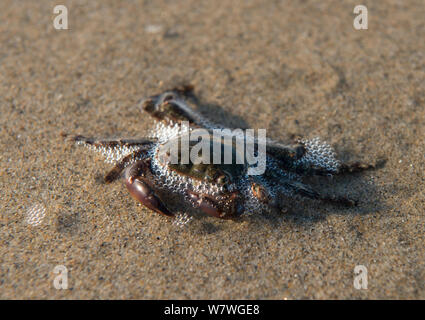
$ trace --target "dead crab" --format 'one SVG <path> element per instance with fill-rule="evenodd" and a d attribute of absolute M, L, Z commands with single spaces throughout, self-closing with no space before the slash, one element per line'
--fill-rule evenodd
<path fill-rule="evenodd" d="M 186 164 L 172 164 L 169 160 L 169 152 L 164 151 L 163 146 L 173 141 L 177 144 L 184 135 L 199 127 L 209 130 L 221 127 L 207 120 L 189 106 L 186 101 L 188 97 L 193 96 L 193 86 L 183 86 L 146 99 L 141 104 L 142 111 L 146 112 L 155 119 L 156 126 L 153 130 L 150 137 L 137 139 L 99 140 L 76 135 L 73 140 L 103 154 L 107 161 L 115 164 L 111 171 L 105 176 L 105 181 L 109 183 L 123 176 L 127 189 L 134 198 L 150 209 L 169 217 L 175 217 L 177 213 L 170 211 L 165 201 L 164 193 L 178 193 L 189 203 L 209 215 L 220 218 L 233 218 L 245 212 L 254 212 L 275 207 L 279 208 L 281 196 L 300 196 L 325 201 L 340 203 L 344 205 L 354 205 L 355 201 L 336 195 L 324 195 L 301 182 L 304 176 L 319 175 L 334 175 L 366 169 L 372 166 L 360 163 L 344 164 L 337 160 L 331 147 L 318 139 L 308 140 L 300 140 L 291 145 L 286 145 L 267 139 L 266 144 L 267 161 L 264 175 L 247 175 L 248 164 L 215 164 L 195 163 L 191 160 Z M 189 124 L 186 128 L 183 123 Z"/>

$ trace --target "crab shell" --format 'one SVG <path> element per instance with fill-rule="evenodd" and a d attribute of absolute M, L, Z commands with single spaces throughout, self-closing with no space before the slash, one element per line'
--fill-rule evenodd
<path fill-rule="evenodd" d="M 247 167 L 244 155 L 231 139 L 222 139 L 211 134 L 211 133 L 203 129 L 204 133 L 196 134 L 197 140 L 193 139 L 193 131 L 182 134 L 160 145 L 156 156 L 159 163 L 178 174 L 187 176 L 196 180 L 216 184 L 227 190 L 231 184 L 245 176 L 247 171 Z M 225 152 L 232 155 L 232 159 L 225 159 Z"/>

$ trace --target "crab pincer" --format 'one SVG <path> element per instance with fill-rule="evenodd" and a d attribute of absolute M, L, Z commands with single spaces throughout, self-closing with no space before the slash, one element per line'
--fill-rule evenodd
<path fill-rule="evenodd" d="M 174 217 L 174 215 L 164 204 L 158 196 L 154 193 L 154 187 L 150 183 L 145 175 L 147 170 L 149 170 L 148 165 L 145 161 L 139 161 L 128 167 L 125 173 L 125 184 L 131 196 L 150 209 L 156 212 L 169 217 Z"/>

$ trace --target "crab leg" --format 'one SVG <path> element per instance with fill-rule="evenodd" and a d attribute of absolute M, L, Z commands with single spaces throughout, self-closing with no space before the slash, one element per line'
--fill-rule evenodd
<path fill-rule="evenodd" d="M 94 138 L 86 137 L 79 135 L 72 138 L 77 144 L 82 144 L 104 154 L 105 158 L 109 158 L 109 162 L 114 162 L 115 166 L 107 174 L 104 178 L 106 183 L 110 183 L 119 178 L 123 170 L 130 164 L 140 159 L 156 141 L 152 139 L 143 138 L 139 139 L 122 139 L 112 140 L 108 139 L 102 140 L 98 140 Z M 112 157 L 112 161 L 110 161 Z"/>
<path fill-rule="evenodd" d="M 376 164 L 370 164 L 362 162 L 356 161 L 358 162 L 346 163 L 342 163 L 339 168 L 337 174 L 353 173 L 357 172 L 366 171 L 364 170 L 374 169 L 377 167 L 381 166 L 385 161 L 384 159 L 383 161 L 381 161 Z"/>
<path fill-rule="evenodd" d="M 126 156 L 117 162 L 113 168 L 105 175 L 104 179 L 106 183 L 110 183 L 119 178 L 121 174 L 122 171 L 130 164 L 138 159 L 140 159 L 146 152 L 146 150 L 141 149 L 143 150 L 138 150 Z"/>
<path fill-rule="evenodd" d="M 112 148 L 117 147 L 121 147 L 126 146 L 128 147 L 133 146 L 137 147 L 138 146 L 143 146 L 147 144 L 151 144 L 154 140 L 149 138 L 133 139 L 107 139 L 99 140 L 95 138 L 87 137 L 78 135 L 71 138 L 74 141 L 78 143 L 89 145 L 96 147 Z"/>
<path fill-rule="evenodd" d="M 354 206 L 358 203 L 356 201 L 342 196 L 336 195 L 324 195 L 299 182 L 287 182 L 282 185 L 285 189 L 289 189 L 296 194 L 312 199 L 320 200 L 326 202 L 334 203 L 343 205 L 348 206 Z"/>
<path fill-rule="evenodd" d="M 193 86 L 189 85 L 184 85 L 158 95 L 152 96 L 141 101 L 141 109 L 148 113 L 157 120 L 162 122 L 167 125 L 173 125 L 176 123 L 180 123 L 183 121 L 188 121 L 192 127 L 203 127 L 209 122 L 200 114 L 188 105 L 184 98 L 190 97 L 194 98 L 196 97 L 192 94 Z"/>
<path fill-rule="evenodd" d="M 360 172 L 368 170 L 377 168 L 380 164 L 370 164 L 362 162 L 354 162 L 350 163 L 344 163 L 340 164 L 336 170 L 329 170 L 325 168 L 318 167 L 311 165 L 295 167 L 295 171 L 297 174 L 309 176 L 315 175 L 319 176 L 340 175 L 353 173 Z"/>

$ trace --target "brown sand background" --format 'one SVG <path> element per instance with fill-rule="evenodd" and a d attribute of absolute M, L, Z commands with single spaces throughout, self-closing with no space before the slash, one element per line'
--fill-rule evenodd
<path fill-rule="evenodd" d="M 0 176 L 1 208 L 0 225 L 0 298 L 80 298 L 205 299 L 252 298 L 256 299 L 343 298 L 425 298 L 424 202 L 425 40 L 425 6 L 423 1 L 361 1 L 369 8 L 369 30 L 356 32 L 353 27 L 353 8 L 359 1 L 130 1 L 4 1 L 0 1 Z M 100 179 L 110 167 L 97 156 L 66 142 L 60 133 L 83 134 L 100 137 L 142 136 L 153 123 L 137 109 L 137 101 L 170 86 L 177 79 L 185 79 L 193 83 L 203 102 L 201 108 L 204 113 L 228 124 L 268 129 L 268 136 L 287 142 L 295 135 L 310 137 L 319 136 L 334 145 L 342 160 L 388 160 L 382 169 L 331 180 L 321 179 L 314 183 L 361 200 L 357 208 L 346 209 L 309 201 L 287 201 L 288 213 L 254 217 L 240 222 L 223 221 L 199 215 L 187 228 L 179 229 L 160 216 L 137 205 L 120 182 L 106 186 Z M 69 30 L 54 30 L 52 23 L 55 4 L 65 4 L 69 11 Z M 56 290 L 53 286 L 55 265 L 65 265 L 69 271 L 69 290 Z M 46 207 L 46 216 L 38 227 L 25 223 L 27 209 L 38 203 Z M 368 267 L 368 290 L 357 290 L 352 286 L 356 264 Z"/>

